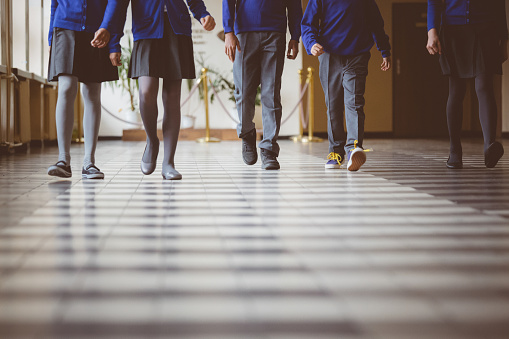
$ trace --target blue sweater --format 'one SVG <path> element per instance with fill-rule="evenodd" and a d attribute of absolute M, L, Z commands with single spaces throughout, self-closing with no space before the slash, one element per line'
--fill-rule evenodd
<path fill-rule="evenodd" d="M 109 46 L 110 52 L 120 52 L 120 47 L 118 43 L 120 37 L 115 35 L 121 32 L 116 29 L 114 22 L 114 15 L 120 8 L 120 0 L 52 0 L 51 9 L 50 26 L 48 40 L 50 47 L 52 43 L 53 31 L 55 27 L 76 31 L 96 32 L 98 29 L 103 28 L 109 31 L 112 36 Z"/>
<path fill-rule="evenodd" d="M 132 7 L 133 31 L 134 41 L 145 39 L 158 39 L 163 38 L 164 32 L 164 15 L 167 15 L 172 28 L 176 34 L 181 35 L 192 36 L 191 24 L 191 18 L 189 14 L 189 8 L 197 20 L 210 15 L 207 11 L 203 0 L 187 0 L 188 7 L 183 0 L 118 0 L 123 3 L 115 21 L 121 31 L 125 25 L 127 9 L 130 1 Z M 166 5 L 167 13 L 163 12 Z"/>
<path fill-rule="evenodd" d="M 307 52 L 311 55 L 311 48 L 317 43 L 323 46 L 326 52 L 343 56 L 355 56 L 370 51 L 375 41 L 384 58 L 390 56 L 391 45 L 384 29 L 384 22 L 378 7 L 374 0 L 310 0 L 302 21 L 302 38 Z"/>
<path fill-rule="evenodd" d="M 507 26 L 505 0 L 445 0 L 445 4 L 443 0 L 428 0 L 428 30 L 434 29 L 439 29 L 441 24 L 448 25 L 463 25 L 472 24 L 493 23 L 497 26 L 497 30 L 501 39 L 508 39 L 509 36 Z"/>
<path fill-rule="evenodd" d="M 302 17 L 302 9 L 301 0 L 223 0 L 223 25 L 226 34 L 235 31 L 235 34 L 246 32 L 268 31 L 286 33 L 288 25 L 292 40 L 299 41 L 301 34 L 301 29 L 300 24 Z"/>

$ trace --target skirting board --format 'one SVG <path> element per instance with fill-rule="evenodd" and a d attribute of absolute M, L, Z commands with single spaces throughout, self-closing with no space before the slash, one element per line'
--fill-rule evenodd
<path fill-rule="evenodd" d="M 239 139 L 237 133 L 235 129 L 211 129 L 210 132 L 210 136 L 216 138 L 226 141 L 238 141 Z M 129 129 L 123 130 L 123 134 L 122 141 L 146 141 L 146 136 L 145 131 L 141 129 Z M 205 137 L 205 129 L 184 129 L 180 131 L 179 140 L 195 140 L 199 138 Z M 162 140 L 163 137 L 161 129 L 160 131 L 159 129 L 158 134 L 159 139 Z"/>

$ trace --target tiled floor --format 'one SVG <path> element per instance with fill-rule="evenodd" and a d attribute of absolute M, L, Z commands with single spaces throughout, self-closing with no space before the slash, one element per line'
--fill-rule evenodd
<path fill-rule="evenodd" d="M 240 157 L 240 143 L 234 142 L 206 145 L 183 141 L 179 146 L 177 163 L 185 179 L 180 182 L 163 182 L 159 174 L 144 177 L 138 169 L 143 143 L 100 142 L 97 163 L 106 174 L 105 181 L 86 181 L 79 178 L 82 146 L 73 146 L 73 180 L 59 180 L 46 176 L 45 168 L 55 160 L 55 149 L 0 158 L 0 338 L 23 338 L 219 338 L 316 339 L 335 338 L 509 338 L 509 155 L 493 170 L 484 169 L 479 140 L 465 141 L 465 170 L 453 171 L 444 168 L 447 146 L 446 141 L 400 140 L 370 140 L 367 145 L 374 148 L 364 169 L 357 173 L 323 170 L 327 144 L 303 145 L 282 141 L 281 172 L 263 172 L 258 166 L 246 167 Z"/>

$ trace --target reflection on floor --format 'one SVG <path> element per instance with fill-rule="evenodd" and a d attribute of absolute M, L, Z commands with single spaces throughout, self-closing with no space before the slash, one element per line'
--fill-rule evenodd
<path fill-rule="evenodd" d="M 372 140 L 366 145 L 374 148 L 365 167 L 358 173 L 324 170 L 327 144 L 302 145 L 282 141 L 281 172 L 263 172 L 258 165 L 249 168 L 242 163 L 239 142 L 204 145 L 183 141 L 179 146 L 177 164 L 185 179 L 180 182 L 162 182 L 159 172 L 145 178 L 138 169 L 143 143 L 100 142 L 97 165 L 107 174 L 104 181 L 80 180 L 81 146 L 73 146 L 75 176 L 70 180 L 58 180 L 47 176 L 44 169 L 55 160 L 56 148 L 34 154 L 0 157 L 0 338 L 8 338 L 268 338 L 509 338 L 509 155 L 493 170 L 484 169 L 480 140 L 465 142 L 465 170 L 457 171 L 446 170 L 447 146 L 446 141 Z"/>

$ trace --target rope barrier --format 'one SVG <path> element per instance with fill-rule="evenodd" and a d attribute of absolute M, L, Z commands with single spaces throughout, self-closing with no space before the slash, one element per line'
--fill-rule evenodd
<path fill-rule="evenodd" d="M 122 122 L 140 127 L 143 126 L 143 123 L 129 121 L 122 118 L 113 113 L 101 104 L 102 109 L 108 114 L 114 118 Z M 189 101 L 192 97 L 192 96 L 196 91 L 201 83 L 202 79 L 200 78 L 199 78 L 191 89 L 188 96 L 181 104 L 181 108 L 183 108 Z M 160 123 L 164 120 L 163 119 L 159 119 L 156 123 Z"/>
<path fill-rule="evenodd" d="M 303 101 L 307 91 L 308 91 L 310 85 L 308 80 L 302 90 L 299 97 L 298 102 L 287 117 L 281 122 L 281 126 L 288 122 L 300 107 L 300 112 L 299 117 L 304 128 L 307 128 L 309 124 L 309 110 L 305 110 L 303 106 Z M 221 99 L 215 86 L 211 80 L 208 77 L 207 79 L 210 85 L 211 89 L 218 101 L 221 107 L 226 114 L 234 123 L 239 124 L 239 120 L 232 116 L 224 103 Z M 113 113 L 108 109 L 101 104 L 103 110 L 108 114 L 114 118 L 124 123 L 125 123 L 141 127 L 144 124 L 140 122 L 134 122 L 124 119 Z M 191 89 L 188 96 L 181 104 L 182 109 L 190 100 L 203 81 L 204 77 L 202 76 L 197 80 L 195 84 Z M 160 123 L 164 119 L 160 119 L 156 122 Z M 307 114 L 304 112 L 307 111 Z"/>

